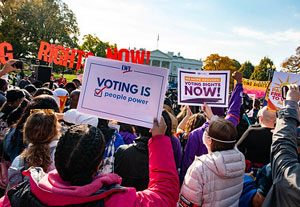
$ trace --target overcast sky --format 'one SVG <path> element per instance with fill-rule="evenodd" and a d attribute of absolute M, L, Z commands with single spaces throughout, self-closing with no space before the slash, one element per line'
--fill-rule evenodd
<path fill-rule="evenodd" d="M 236 59 L 242 63 L 247 60 L 256 65 L 265 56 L 269 56 L 278 68 L 283 60 L 295 53 L 296 46 L 300 46 L 300 0 L 294 0 L 62 0 L 67 3 L 76 15 L 82 37 L 86 34 L 95 34 L 103 41 L 117 44 L 119 48 L 144 48 L 150 51 L 156 49 L 158 33 L 159 37 L 158 49 L 164 52 L 173 51 L 176 55 L 179 51 L 185 58 L 204 59 L 211 53 L 216 53 Z"/>

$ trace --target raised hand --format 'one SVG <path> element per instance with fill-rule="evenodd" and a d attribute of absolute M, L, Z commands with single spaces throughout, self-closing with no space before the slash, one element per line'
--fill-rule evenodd
<path fill-rule="evenodd" d="M 210 120 L 213 115 L 214 115 L 210 106 L 208 106 L 205 102 L 203 106 L 202 105 L 202 110 L 208 119 Z"/>
<path fill-rule="evenodd" d="M 163 117 L 162 116 L 160 122 L 158 122 L 158 121 L 155 117 L 154 121 L 153 126 L 151 130 L 152 134 L 152 137 L 159 135 L 164 135 L 166 131 L 167 127 L 166 123 L 165 122 Z"/>
<path fill-rule="evenodd" d="M 242 83 L 242 73 L 241 73 L 237 71 L 233 73 L 232 76 L 237 82 L 238 83 Z"/>

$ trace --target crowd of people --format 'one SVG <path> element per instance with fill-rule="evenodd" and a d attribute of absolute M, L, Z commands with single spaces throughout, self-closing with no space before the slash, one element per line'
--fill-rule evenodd
<path fill-rule="evenodd" d="M 12 86 L 6 78 L 0 78 L 0 132 L 1 142 L 0 183 L 1 193 L 0 206 L 105 206 L 192 207 L 201 206 L 228 207 L 232 206 L 249 207 L 300 206 L 300 165 L 298 157 L 300 138 L 299 134 L 300 114 L 299 106 L 300 92 L 297 86 L 291 85 L 286 98 L 284 108 L 276 112 L 269 109 L 258 101 L 254 101 L 254 116 L 251 123 L 242 132 L 240 126 L 244 117 L 242 75 L 237 72 L 232 76 L 237 82 L 230 96 L 229 107 L 225 109 L 213 108 L 206 104 L 201 107 L 189 106 L 177 106 L 176 101 L 177 95 L 173 92 L 166 94 L 161 120 L 155 119 L 152 129 L 104 119 L 81 113 L 77 109 L 81 84 L 77 78 L 68 83 L 62 75 L 57 81 L 52 76 L 49 82 L 42 84 L 25 76 Z M 13 60 L 9 60 L 0 72 L 1 77 L 14 71 Z M 68 96 L 63 110 L 57 96 L 63 92 Z"/>

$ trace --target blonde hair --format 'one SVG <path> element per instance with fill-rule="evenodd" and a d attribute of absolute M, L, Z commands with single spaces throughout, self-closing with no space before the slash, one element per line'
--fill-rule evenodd
<path fill-rule="evenodd" d="M 52 162 L 51 158 L 51 154 L 49 144 L 54 140 L 58 138 L 60 129 L 60 125 L 58 121 L 54 112 L 50 110 L 46 110 L 40 109 L 42 110 L 36 110 L 32 111 L 30 116 L 26 120 L 23 130 L 23 136 L 24 142 L 29 143 L 28 148 L 23 151 L 21 155 L 25 160 L 29 166 L 42 167 L 45 172 Z"/>

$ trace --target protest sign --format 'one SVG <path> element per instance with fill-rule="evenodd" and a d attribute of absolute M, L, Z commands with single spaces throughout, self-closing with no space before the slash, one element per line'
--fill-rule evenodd
<path fill-rule="evenodd" d="M 6 63 L 9 59 L 13 59 L 13 48 L 11 44 L 6 42 L 1 42 L 0 45 L 0 63 L 2 64 L 6 64 Z"/>
<path fill-rule="evenodd" d="M 52 63 L 58 65 L 69 68 L 78 70 L 82 69 L 85 59 L 89 56 L 94 56 L 93 52 L 89 51 L 85 51 L 73 48 L 66 47 L 61 45 L 51 44 L 45 41 L 41 41 L 37 57 L 40 60 L 52 64 Z M 143 49 L 139 50 L 129 50 L 124 48 L 120 49 L 114 48 L 106 48 L 106 57 L 110 59 L 118 60 L 122 61 L 148 65 L 150 62 L 150 56 L 151 52 Z M 11 44 L 6 42 L 0 42 L 0 63 L 4 65 L 8 59 L 13 59 L 13 48 Z"/>
<path fill-rule="evenodd" d="M 122 122 L 145 127 L 150 128 L 153 126 L 153 119 L 156 118 L 160 119 L 167 85 L 168 73 L 167 69 L 149 66 L 118 61 L 114 60 L 95 57 L 88 57 L 84 71 L 82 88 L 78 105 L 78 110 L 81 112 L 93 115 L 110 120 L 116 120 Z"/>
<path fill-rule="evenodd" d="M 204 71 L 192 70 L 178 69 L 178 103 L 182 105 L 202 105 L 206 103 L 214 107 L 228 107 L 229 87 L 230 71 Z"/>
<path fill-rule="evenodd" d="M 115 48 L 112 50 L 111 48 L 107 48 L 106 53 L 106 57 L 110 59 L 113 59 L 122 61 L 135 63 L 144 64 L 144 63 L 149 64 L 150 60 L 150 51 L 140 50 L 132 50 L 124 49 L 124 48 L 119 50 L 116 48 Z M 146 54 L 146 58 L 145 60 L 145 56 Z"/>
<path fill-rule="evenodd" d="M 247 79 L 243 78 L 242 82 L 243 84 L 243 92 L 249 95 L 250 94 L 255 94 L 255 97 L 258 98 L 262 98 L 264 97 L 268 86 L 270 82 L 268 81 L 259 81 Z"/>
<path fill-rule="evenodd" d="M 273 78 L 271 83 L 270 86 L 270 90 L 268 100 L 268 108 L 272 109 L 273 110 L 277 110 L 283 108 L 283 103 L 284 99 L 282 98 L 281 89 L 284 86 L 288 86 L 286 85 L 293 84 L 300 85 L 300 75 L 298 74 L 287 73 L 281 72 L 274 72 Z"/>
<path fill-rule="evenodd" d="M 70 48 L 59 45 L 51 44 L 47 42 L 43 41 L 41 41 L 39 50 L 38 55 L 38 59 L 49 63 L 54 63 L 54 64 L 66 67 L 73 68 L 76 62 L 76 70 L 77 70 L 81 69 L 83 60 L 89 56 L 93 56 L 95 55 L 91 52 L 87 52 L 80 50 Z"/>

